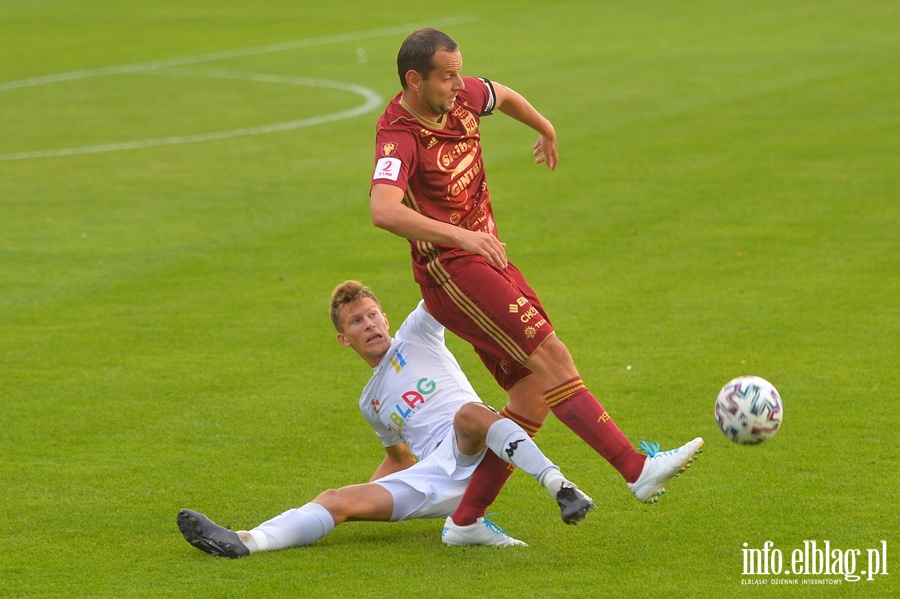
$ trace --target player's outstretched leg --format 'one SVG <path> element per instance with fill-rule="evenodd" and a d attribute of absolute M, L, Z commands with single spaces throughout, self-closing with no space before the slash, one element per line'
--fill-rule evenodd
<path fill-rule="evenodd" d="M 447 517 L 442 533 L 442 542 L 449 546 L 467 546 L 471 545 L 494 546 L 527 546 L 527 543 L 511 537 L 500 527 L 485 517 L 479 517 L 474 524 L 461 526 L 454 523 L 452 517 Z"/>
<path fill-rule="evenodd" d="M 509 464 L 516 466 L 534 477 L 555 499 L 561 510 L 561 518 L 567 524 L 575 524 L 583 520 L 588 513 L 595 508 L 592 500 L 573 483 L 565 478 L 558 467 L 543 454 L 524 429 L 510 419 L 502 418 L 492 423 L 487 432 L 486 444 L 491 451 Z"/>
<path fill-rule="evenodd" d="M 177 515 L 177 524 L 186 541 L 196 548 L 212 555 L 220 557 L 237 558 L 247 556 L 250 552 L 235 532 L 216 524 L 204 515 L 198 512 L 183 508 Z"/>
<path fill-rule="evenodd" d="M 665 492 L 664 486 L 673 478 L 682 473 L 702 450 L 704 439 L 699 437 L 678 448 L 663 452 L 659 452 L 659 444 L 642 442 L 641 447 L 648 455 L 641 473 L 637 480 L 632 483 L 628 483 L 628 487 L 638 500 L 647 503 L 653 503 L 657 501 L 659 496 Z"/>

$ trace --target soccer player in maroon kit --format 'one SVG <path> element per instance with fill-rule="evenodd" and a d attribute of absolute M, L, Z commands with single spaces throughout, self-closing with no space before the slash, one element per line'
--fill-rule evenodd
<path fill-rule="evenodd" d="M 531 289 L 521 272 L 508 261 L 504 244 L 500 241 L 485 177 L 479 131 L 480 119 L 498 110 L 540 133 L 534 148 L 535 162 L 555 170 L 559 158 L 554 126 L 522 96 L 506 86 L 485 79 L 461 76 L 462 56 L 457 44 L 447 35 L 431 28 L 411 32 L 399 50 L 397 62 L 402 91 L 391 101 L 377 123 L 375 167 L 370 194 L 371 217 L 375 225 L 410 241 L 414 275 L 430 313 L 449 330 L 471 343 L 489 371 L 508 394 L 509 402 L 501 412 L 534 436 L 550 411 L 617 469 L 639 501 L 654 502 L 669 480 L 684 470 L 704 444 L 701 437 L 673 450 L 659 453 L 657 444 L 641 444 L 648 455 L 637 452 L 583 382 L 566 346 L 558 338 L 537 294 Z M 461 527 L 472 524 L 495 498 L 511 473 L 502 459 L 485 459 L 476 472 L 451 524 Z"/>

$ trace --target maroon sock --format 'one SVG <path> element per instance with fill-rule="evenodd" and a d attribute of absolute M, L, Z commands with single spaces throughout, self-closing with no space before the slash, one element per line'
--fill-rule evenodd
<path fill-rule="evenodd" d="M 605 410 L 580 379 L 576 377 L 544 393 L 545 398 L 554 415 L 563 423 L 610 463 L 623 477 L 627 482 L 632 483 L 640 476 L 646 457 L 636 451 Z"/>
<path fill-rule="evenodd" d="M 530 438 L 534 439 L 540 429 L 543 423 L 530 420 L 510 410 L 508 406 L 506 406 L 499 412 L 500 416 L 511 419 L 522 428 L 523 428 Z"/>
<path fill-rule="evenodd" d="M 504 461 L 488 449 L 483 460 L 476 469 L 458 506 L 452 517 L 455 524 L 462 526 L 473 524 L 480 517 L 484 516 L 488 507 L 493 503 L 504 485 L 516 468 Z M 511 419 L 518 424 L 533 438 L 540 428 L 539 424 L 521 417 L 505 408 L 499 414 Z"/>
<path fill-rule="evenodd" d="M 478 518 L 484 516 L 488 507 L 496 498 L 503 486 L 515 470 L 514 466 L 508 464 L 488 449 L 484 458 L 476 469 L 458 506 L 452 517 L 455 524 L 465 526 L 475 523 Z"/>

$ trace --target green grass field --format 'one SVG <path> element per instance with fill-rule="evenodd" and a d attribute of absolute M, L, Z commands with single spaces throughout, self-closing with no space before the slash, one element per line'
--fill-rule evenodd
<path fill-rule="evenodd" d="M 685 2 L 461 2 L 412 10 L 348 0 L 313 7 L 286 0 L 156 0 L 3 0 L 0 4 L 0 509 L 0 597 L 549 597 L 896 596 L 898 589 L 898 374 L 900 146 L 900 4 L 886 0 L 700 0 Z M 637 504 L 615 472 L 555 420 L 549 420 L 537 441 L 599 504 L 584 524 L 566 528 L 543 490 L 522 473 L 513 477 L 493 508 L 496 521 L 531 547 L 508 550 L 444 548 L 438 521 L 346 524 L 313 546 L 232 561 L 213 558 L 186 545 L 173 522 L 178 509 L 191 506 L 234 528 L 248 528 L 331 487 L 367 480 L 384 455 L 355 406 L 369 369 L 335 341 L 325 306 L 334 284 L 355 277 L 374 287 L 396 325 L 418 300 L 405 242 L 370 225 L 367 198 L 376 117 L 398 87 L 394 60 L 405 32 L 436 23 L 461 44 L 467 74 L 493 78 L 522 92 L 556 124 L 562 164 L 555 173 L 531 163 L 532 131 L 501 115 L 483 123 L 487 165 L 502 239 L 543 299 L 584 378 L 635 444 L 644 438 L 671 447 L 700 434 L 708 439 L 703 456 L 656 506 Z M 711 410 L 719 386 L 739 374 L 757 374 L 775 382 L 785 401 L 785 423 L 775 439 L 757 448 L 732 445 L 717 430 Z M 866 550 L 887 546 L 887 573 L 850 583 L 841 576 L 746 576 L 742 551 L 768 542 L 789 558 L 806 540 L 862 552 L 855 571 L 866 570 Z M 464 343 L 449 340 L 484 400 L 500 408 L 505 398 Z"/>

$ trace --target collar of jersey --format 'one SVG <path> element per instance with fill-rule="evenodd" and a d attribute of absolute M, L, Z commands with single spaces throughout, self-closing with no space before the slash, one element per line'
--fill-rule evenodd
<path fill-rule="evenodd" d="M 445 117 L 442 122 L 439 122 L 427 119 L 415 111 L 401 96 L 399 101 L 402 108 L 404 109 L 414 116 L 419 122 L 428 127 L 435 130 L 443 130 L 446 124 L 448 119 Z"/>
<path fill-rule="evenodd" d="M 396 338 L 392 338 L 390 347 L 379 363 L 379 364 L 373 367 L 373 374 L 377 375 L 383 368 L 389 364 L 394 354 L 398 342 Z"/>

